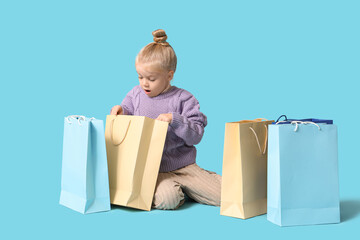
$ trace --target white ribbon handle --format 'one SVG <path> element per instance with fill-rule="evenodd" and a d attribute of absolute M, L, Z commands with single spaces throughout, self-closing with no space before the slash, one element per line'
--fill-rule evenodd
<path fill-rule="evenodd" d="M 294 124 L 296 125 L 294 131 L 295 132 L 296 132 L 298 128 L 298 124 L 306 124 L 304 125 L 308 124 L 312 124 L 317 126 L 320 132 L 321 129 L 319 125 L 313 122 L 307 121 L 302 122 L 304 121 L 293 121 L 291 122 L 292 126 Z"/>
<path fill-rule="evenodd" d="M 249 127 L 249 128 L 253 133 L 256 139 L 259 149 L 260 153 L 263 155 L 265 154 L 267 146 L 267 139 L 268 139 L 267 137 L 268 133 L 266 125 L 262 125 L 265 127 L 266 133 L 264 145 L 264 149 L 262 152 L 258 137 L 255 131 L 252 127 Z"/>
<path fill-rule="evenodd" d="M 313 122 L 309 121 L 291 121 L 291 123 L 289 124 L 294 125 L 295 123 L 295 127 L 294 131 L 295 133 L 298 129 L 298 124 L 304 124 L 304 125 L 308 124 L 312 124 L 318 127 L 319 131 L 321 130 L 320 126 L 317 124 Z M 275 124 L 277 124 L 283 122 L 288 122 L 286 121 L 280 121 Z"/>
<path fill-rule="evenodd" d="M 81 125 L 81 120 L 84 121 L 86 120 L 86 117 L 81 115 L 71 115 L 65 118 L 68 123 L 71 124 L 73 123 L 70 120 L 70 118 L 76 120 L 78 120 L 79 125 Z M 91 121 L 95 119 L 93 116 L 92 118 L 88 119 Z"/>

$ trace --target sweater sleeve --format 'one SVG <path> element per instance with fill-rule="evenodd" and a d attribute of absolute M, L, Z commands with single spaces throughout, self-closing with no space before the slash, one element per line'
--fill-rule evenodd
<path fill-rule="evenodd" d="M 204 129 L 207 124 L 207 118 L 200 110 L 200 106 L 198 100 L 194 96 L 187 92 L 184 97 L 182 95 L 180 98 L 180 113 L 176 112 L 172 112 L 173 117 L 170 126 L 174 129 L 174 133 L 179 137 L 183 139 L 186 145 L 190 146 L 198 144 L 201 140 L 204 133 Z"/>
<path fill-rule="evenodd" d="M 134 106 L 135 92 L 135 88 L 132 89 L 132 90 L 128 92 L 128 93 L 123 100 L 121 104 L 121 106 L 123 109 L 123 114 L 126 115 L 134 115 Z"/>

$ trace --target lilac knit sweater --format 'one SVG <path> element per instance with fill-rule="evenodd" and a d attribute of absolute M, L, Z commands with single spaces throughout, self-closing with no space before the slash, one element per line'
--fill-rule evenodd
<path fill-rule="evenodd" d="M 194 163 L 196 158 L 196 148 L 193 146 L 200 142 L 204 133 L 204 128 L 207 124 L 207 118 L 200 110 L 199 102 L 197 100 L 192 94 L 185 90 L 173 86 L 166 92 L 154 97 L 148 97 L 139 85 L 137 85 L 127 94 L 121 105 L 126 115 L 131 115 L 144 116 L 155 119 L 161 114 L 168 113 L 172 113 L 173 117 L 172 121 L 169 125 L 159 172 L 167 172 L 175 170 Z"/>

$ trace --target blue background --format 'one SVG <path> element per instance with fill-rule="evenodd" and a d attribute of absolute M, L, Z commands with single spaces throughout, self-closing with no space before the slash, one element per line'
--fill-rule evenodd
<path fill-rule="evenodd" d="M 140 238 L 218 238 L 222 236 L 235 239 L 246 238 L 302 239 L 312 237 L 333 239 L 352 234 L 359 234 L 360 214 L 359 104 L 360 56 L 359 14 L 360 6 L 359 1 L 162 1 L 50 1 L 1 1 L 0 8 L 1 151 L 1 231 L 0 235 L 14 238 L 35 237 L 42 239 L 88 238 L 107 237 L 123 239 Z M 63 118 L 68 115 L 79 114 L 104 120 L 113 105 L 120 104 L 125 95 L 138 82 L 134 64 L 135 57 L 141 48 L 152 41 L 151 31 L 160 28 L 165 29 L 178 58 L 178 65 L 173 84 L 192 92 L 198 99 L 209 122 L 202 141 L 198 146 L 198 163 L 201 167 L 221 173 L 225 122 L 262 117 L 274 120 L 283 113 L 292 118 L 316 117 L 334 119 L 339 131 L 339 166 L 342 219 L 341 224 L 281 228 L 267 221 L 265 215 L 246 220 L 219 216 L 219 208 L 190 202 L 177 211 L 155 211 L 147 212 L 115 207 L 111 212 L 83 215 L 59 205 L 63 128 Z"/>

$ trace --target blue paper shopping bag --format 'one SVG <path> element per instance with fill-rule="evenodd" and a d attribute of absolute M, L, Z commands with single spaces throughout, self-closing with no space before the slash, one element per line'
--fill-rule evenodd
<path fill-rule="evenodd" d="M 307 122 L 320 123 L 333 124 L 333 120 L 325 119 L 305 118 L 307 119 L 288 119 L 286 115 L 282 115 L 272 124 L 292 124 L 290 123 L 298 121 L 303 122 Z M 283 118 L 284 118 L 284 120 L 280 120 Z"/>
<path fill-rule="evenodd" d="M 103 121 L 92 118 L 91 119 L 75 115 L 64 118 L 64 125 L 63 152 L 60 204 L 82 213 L 90 213 L 110 210 L 110 199 L 107 161 Z"/>
<path fill-rule="evenodd" d="M 336 125 L 320 123 L 316 124 L 311 122 L 303 123 L 297 121 L 290 124 L 285 124 L 269 125 L 268 152 L 268 188 L 267 219 L 276 224 L 282 226 L 303 225 L 333 223 L 340 223 L 339 198 L 337 129 Z"/>

